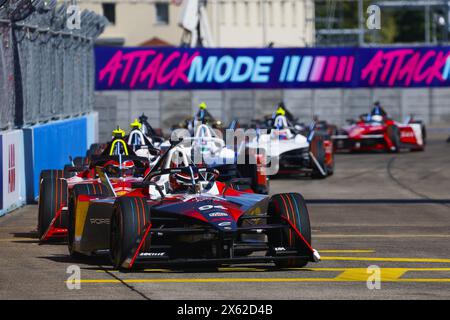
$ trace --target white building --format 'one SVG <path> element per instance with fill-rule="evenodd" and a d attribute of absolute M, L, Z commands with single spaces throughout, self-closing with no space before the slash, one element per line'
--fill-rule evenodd
<path fill-rule="evenodd" d="M 216 46 L 223 47 L 260 47 L 272 45 L 276 47 L 303 46 L 311 46 L 314 41 L 314 0 L 207 0 L 207 7 L 208 16 L 211 32 Z M 101 38 L 103 42 L 114 44 L 123 44 L 127 46 L 135 46 L 145 44 L 156 45 L 165 43 L 176 46 L 180 44 L 183 31 L 178 25 L 183 0 L 76 0 L 81 8 L 92 10 L 107 17 L 111 24 L 106 29 Z"/>

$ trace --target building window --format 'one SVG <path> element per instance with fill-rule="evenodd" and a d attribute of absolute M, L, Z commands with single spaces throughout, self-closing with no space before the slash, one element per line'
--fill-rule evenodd
<path fill-rule="evenodd" d="M 244 4 L 245 23 L 246 26 L 249 26 L 250 24 L 250 9 L 249 5 L 250 6 L 248 1 L 245 1 Z"/>
<path fill-rule="evenodd" d="M 226 23 L 226 12 L 227 8 L 225 3 L 224 2 L 220 2 L 219 9 L 220 7 L 220 21 L 221 25 L 225 25 Z"/>
<path fill-rule="evenodd" d="M 263 20 L 262 15 L 263 17 L 262 7 L 260 2 L 258 2 L 256 3 L 257 19 L 257 25 L 260 26 L 262 25 L 262 18 Z"/>
<path fill-rule="evenodd" d="M 292 26 L 295 27 L 297 26 L 297 8 L 295 0 L 292 3 L 292 14 L 291 12 L 292 18 Z"/>
<path fill-rule="evenodd" d="M 238 5 L 236 1 L 233 1 L 232 4 L 232 9 L 233 21 L 233 25 L 236 26 L 237 24 L 238 16 L 238 12 L 237 5 Z"/>
<path fill-rule="evenodd" d="M 162 24 L 166 25 L 169 24 L 169 3 L 165 2 L 157 2 L 159 3 L 155 3 L 156 13 L 156 23 L 158 24 Z"/>
<path fill-rule="evenodd" d="M 285 6 L 285 2 L 286 1 L 282 0 L 280 2 L 280 10 L 281 22 L 281 26 L 284 27 L 285 25 L 286 15 Z"/>
<path fill-rule="evenodd" d="M 267 5 L 268 5 L 268 9 L 267 7 L 269 18 L 268 16 L 269 24 L 270 26 L 274 26 L 274 11 L 273 13 L 274 7 L 272 2 L 268 2 Z"/>
<path fill-rule="evenodd" d="M 116 10 L 115 3 L 102 3 L 103 14 L 107 19 L 110 23 L 114 25 L 116 22 Z"/>

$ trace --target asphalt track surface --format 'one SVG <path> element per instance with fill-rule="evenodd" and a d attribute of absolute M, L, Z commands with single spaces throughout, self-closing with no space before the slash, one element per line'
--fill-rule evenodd
<path fill-rule="evenodd" d="M 444 142 L 449 132 L 432 135 L 425 152 L 403 152 L 399 154 L 342 154 L 337 156 L 335 175 L 325 180 L 312 180 L 289 177 L 271 181 L 271 192 L 301 192 L 307 200 L 313 231 L 313 246 L 321 252 L 322 262 L 311 263 L 304 269 L 277 270 L 270 264 L 226 267 L 215 270 L 188 270 L 148 269 L 131 273 L 113 271 L 105 259 L 99 258 L 87 261 L 74 261 L 69 258 L 65 244 L 39 244 L 36 238 L 37 205 L 26 206 L 0 219 L 0 299 L 450 299 L 450 144 Z M 76 263 L 81 269 L 81 289 L 69 290 L 66 285 L 67 267 Z M 367 267 L 377 265 L 381 273 L 381 288 L 369 290 L 367 286 Z"/>

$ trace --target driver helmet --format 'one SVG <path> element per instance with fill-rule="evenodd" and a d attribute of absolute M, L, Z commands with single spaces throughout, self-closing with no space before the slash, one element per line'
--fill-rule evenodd
<path fill-rule="evenodd" d="M 142 124 L 137 120 L 139 119 L 135 119 L 134 122 L 133 121 L 130 125 L 131 129 L 139 129 L 139 131 L 142 127 Z"/>
<path fill-rule="evenodd" d="M 376 115 L 373 115 L 371 116 L 371 120 L 374 122 L 382 122 L 383 120 L 383 116 L 375 114 Z"/>
<path fill-rule="evenodd" d="M 169 181 L 172 191 L 174 191 L 187 188 L 188 186 L 192 186 L 192 179 L 191 175 L 183 172 L 179 172 L 181 173 L 174 173 L 169 175 Z M 197 183 L 199 179 L 199 177 L 198 173 L 194 173 L 194 182 Z"/>
<path fill-rule="evenodd" d="M 123 138 L 125 136 L 125 132 L 126 131 L 122 130 L 118 125 L 116 129 L 112 131 L 112 137 L 115 138 Z"/>
<path fill-rule="evenodd" d="M 106 168 L 112 168 L 108 170 L 107 171 L 108 175 L 112 177 L 120 177 L 123 173 L 128 174 L 132 174 L 133 172 L 132 171 L 135 167 L 135 163 L 131 160 L 124 161 L 121 165 L 116 161 L 112 160 L 107 162 L 104 166 Z M 119 169 L 122 169 L 122 173 L 121 173 Z"/>
<path fill-rule="evenodd" d="M 276 111 L 276 116 L 285 116 L 286 113 L 283 107 L 281 106 L 280 105 Z"/>
<path fill-rule="evenodd" d="M 205 102 L 201 102 L 199 105 L 199 109 L 204 110 L 208 107 L 207 106 Z"/>

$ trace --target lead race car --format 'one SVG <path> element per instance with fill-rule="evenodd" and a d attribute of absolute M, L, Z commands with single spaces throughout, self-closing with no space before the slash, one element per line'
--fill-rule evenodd
<path fill-rule="evenodd" d="M 273 262 L 280 267 L 303 267 L 310 261 L 320 261 L 319 253 L 311 247 L 311 230 L 307 208 L 304 200 L 300 194 L 292 193 L 279 194 L 272 196 L 255 194 L 250 190 L 242 191 L 235 187 L 238 181 L 227 184 L 217 181 L 219 172 L 212 168 L 198 168 L 189 162 L 189 155 L 182 143 L 173 143 L 143 181 L 132 184 L 133 190 L 119 196 L 110 186 L 108 174 L 102 174 L 102 188 L 88 189 L 79 184 L 75 186 L 69 202 L 69 251 L 72 257 L 88 256 L 109 251 L 112 265 L 119 269 L 130 269 L 137 266 L 147 265 L 200 264 L 214 265 L 259 262 Z M 248 235 L 259 235 L 260 240 L 248 239 Z"/>
<path fill-rule="evenodd" d="M 67 236 L 68 216 L 68 200 L 75 186 L 81 184 L 87 189 L 103 191 L 104 186 L 98 184 L 99 180 L 99 176 L 96 172 L 96 167 L 100 167 L 111 175 L 111 182 L 114 189 L 119 194 L 130 190 L 130 183 L 142 180 L 150 166 L 148 157 L 140 157 L 135 154 L 130 146 L 123 140 L 124 136 L 124 130 L 117 129 L 112 132 L 114 136 L 112 140 L 106 147 L 102 154 L 98 155 L 91 155 L 87 164 L 82 164 L 66 166 L 64 170 L 42 170 L 40 177 L 40 185 L 38 219 L 38 235 L 41 242 L 57 238 L 64 238 Z"/>
<path fill-rule="evenodd" d="M 423 151 L 426 143 L 426 130 L 425 126 L 421 121 L 415 120 L 413 116 L 409 117 L 404 123 L 397 122 L 390 118 L 384 109 L 382 109 L 377 101 L 371 113 L 361 115 L 359 121 L 350 121 L 350 124 L 339 130 L 336 135 L 332 137 L 334 142 L 334 147 L 336 151 L 340 151 L 344 150 L 351 151 L 377 151 L 398 152 L 402 149 L 408 149 L 412 151 Z"/>

